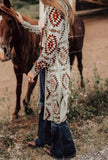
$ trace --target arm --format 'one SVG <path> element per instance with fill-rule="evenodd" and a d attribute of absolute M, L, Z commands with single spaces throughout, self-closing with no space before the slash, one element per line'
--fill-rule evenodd
<path fill-rule="evenodd" d="M 40 25 L 32 25 L 29 23 L 25 21 L 23 21 L 22 25 L 23 27 L 31 32 L 38 34 L 41 34 L 41 30 L 39 26 Z"/>
<path fill-rule="evenodd" d="M 63 20 L 55 8 L 51 7 L 49 7 L 48 17 L 48 21 L 47 26 L 48 24 L 47 36 L 46 41 L 44 45 L 44 47 L 40 56 L 36 62 L 35 63 L 32 69 L 32 73 L 36 76 L 39 72 L 40 70 L 49 66 L 51 61 L 54 57 L 55 51 L 58 45 L 61 34 L 61 32 L 63 24 Z"/>
<path fill-rule="evenodd" d="M 29 23 L 25 21 L 23 21 L 22 26 L 31 32 L 38 34 L 41 34 L 43 26 L 44 26 L 44 17 L 45 15 L 38 21 L 38 25 L 32 25 Z"/>
<path fill-rule="evenodd" d="M 24 20 L 21 15 L 17 12 L 16 11 L 16 16 L 17 20 L 21 23 L 23 27 L 31 32 L 38 34 L 41 34 L 41 29 L 40 22 L 39 20 L 39 25 L 32 25 L 29 23 L 25 21 Z"/>

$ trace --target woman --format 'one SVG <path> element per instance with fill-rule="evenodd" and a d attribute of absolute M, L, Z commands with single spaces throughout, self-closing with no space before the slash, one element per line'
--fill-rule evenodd
<path fill-rule="evenodd" d="M 76 153 L 75 147 L 68 126 L 66 122 L 67 107 L 68 99 L 69 88 L 70 70 L 70 64 L 68 50 L 69 52 L 68 32 L 69 34 L 69 24 L 71 25 L 73 20 L 73 16 L 72 9 L 70 5 L 68 0 L 41 0 L 45 7 L 45 15 L 43 23 L 40 20 L 39 26 L 35 26 L 31 25 L 24 21 L 23 20 L 21 16 L 17 16 L 17 17 L 21 24 L 22 22 L 22 26 L 31 31 L 37 33 L 35 34 L 40 33 L 40 29 L 41 30 L 43 30 L 42 37 L 42 46 L 43 48 L 41 53 L 38 59 L 35 63 L 32 69 L 28 74 L 28 81 L 33 82 L 36 75 L 39 74 L 42 69 L 45 69 L 45 93 L 43 110 L 41 116 L 41 120 L 40 124 L 42 124 L 40 128 L 39 124 L 39 129 L 41 133 L 41 135 L 33 144 L 31 142 L 31 145 L 35 145 L 39 146 L 39 142 L 41 147 L 42 146 L 46 144 L 50 144 L 51 146 L 50 151 L 50 155 L 57 158 L 67 158 L 74 157 Z M 44 137 L 45 143 L 40 143 L 42 139 L 42 137 Z M 43 136 L 42 135 L 43 133 L 45 135 Z M 42 25 L 42 29 L 41 28 Z"/>

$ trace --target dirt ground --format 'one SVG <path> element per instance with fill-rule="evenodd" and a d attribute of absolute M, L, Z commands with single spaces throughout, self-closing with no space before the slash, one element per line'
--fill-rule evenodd
<path fill-rule="evenodd" d="M 96 65 L 99 74 L 102 79 L 104 79 L 108 78 L 108 32 L 108 12 L 101 12 L 103 13 L 86 16 L 83 16 L 83 18 L 85 25 L 86 30 L 85 35 L 83 50 L 83 70 L 84 80 L 88 79 L 87 78 L 92 81 L 93 75 L 93 70 Z M 9 117 L 14 110 L 15 106 L 15 95 L 16 79 L 14 74 L 12 62 L 10 61 L 8 62 L 0 62 L 0 119 L 4 118 L 7 114 Z M 71 72 L 71 77 L 77 77 L 79 74 L 77 67 L 77 62 L 76 59 L 73 68 L 73 69 Z M 24 75 L 23 88 L 22 94 L 22 98 L 24 98 L 26 91 L 27 82 L 26 75 Z M 37 84 L 36 90 L 38 90 L 38 86 Z M 35 90 L 34 93 L 35 95 Z"/>

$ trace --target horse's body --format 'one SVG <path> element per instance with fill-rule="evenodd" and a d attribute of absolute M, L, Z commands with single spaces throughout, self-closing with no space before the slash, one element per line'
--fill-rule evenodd
<path fill-rule="evenodd" d="M 84 38 L 85 32 L 85 27 L 83 22 L 81 18 L 77 15 L 75 15 L 74 19 L 74 23 L 72 27 L 71 29 L 70 27 L 70 32 L 69 45 L 69 49 L 70 63 L 71 67 L 72 67 L 75 57 L 77 57 L 78 64 L 78 68 L 80 73 L 81 81 L 81 87 L 84 87 L 83 76 L 83 72 L 82 74 L 83 69 L 82 60 L 82 51 Z"/>
<path fill-rule="evenodd" d="M 3 3 L 6 5 L 1 5 L 0 8 L 0 59 L 3 61 L 9 60 L 11 57 L 13 64 L 15 73 L 17 81 L 16 92 L 16 106 L 15 111 L 13 115 L 16 117 L 18 116 L 18 113 L 21 107 L 20 106 L 20 100 L 22 88 L 23 73 L 28 73 L 32 67 L 34 62 L 37 60 L 38 56 L 38 52 L 40 39 L 39 35 L 37 35 L 26 30 L 25 30 L 17 20 L 15 16 L 15 13 L 13 9 L 10 9 L 10 4 L 9 2 L 7 6 L 6 4 L 8 3 Z M 71 31 L 72 38 L 71 36 L 69 40 L 70 44 L 70 61 L 72 65 L 75 55 L 77 56 L 78 62 L 78 66 L 81 76 L 81 85 L 83 85 L 82 66 L 82 50 L 84 34 L 84 25 L 81 19 L 77 16 L 76 15 L 72 30 Z M 30 101 L 30 97 L 33 90 L 35 86 L 37 81 L 37 76 L 34 83 L 28 83 L 28 88 L 26 96 L 23 102 L 25 107 L 25 111 L 26 111 L 28 102 Z M 24 20 L 29 22 L 35 25 L 39 22 L 37 20 L 33 20 L 27 17 L 23 16 Z M 74 39 L 74 34 L 76 36 Z M 71 52 L 74 51 L 73 53 Z"/>

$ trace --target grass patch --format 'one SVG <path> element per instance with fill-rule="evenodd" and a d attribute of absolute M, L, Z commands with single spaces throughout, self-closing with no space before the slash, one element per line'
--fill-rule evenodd
<path fill-rule="evenodd" d="M 98 73 L 95 67 L 94 72 L 94 78 L 93 76 L 94 82 L 93 87 L 90 87 L 89 83 L 91 82 L 87 80 L 85 86 L 85 88 L 81 88 L 78 84 L 78 87 L 74 88 L 72 87 L 75 86 L 73 79 L 72 81 L 71 79 L 70 86 L 70 92 L 68 104 L 69 104 L 69 110 L 67 116 L 69 121 L 78 121 L 82 119 L 84 119 L 85 120 L 94 118 L 96 116 L 107 116 L 108 114 L 108 79 L 105 80 L 105 82 L 103 82 Z"/>

